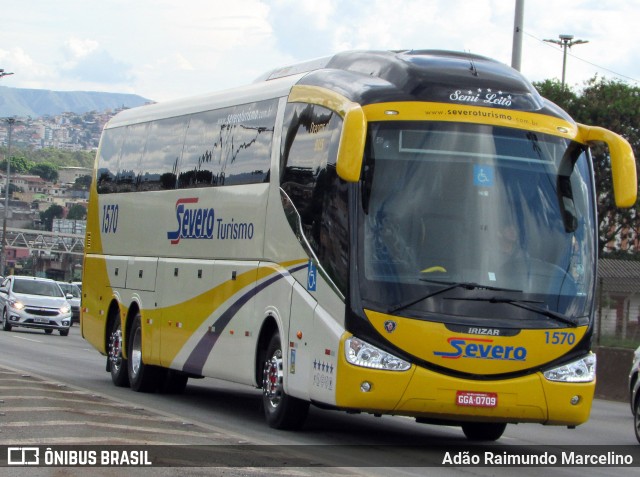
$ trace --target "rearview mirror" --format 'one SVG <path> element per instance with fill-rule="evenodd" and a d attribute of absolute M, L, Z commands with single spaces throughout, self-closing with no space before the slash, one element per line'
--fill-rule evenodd
<path fill-rule="evenodd" d="M 635 158 L 630 144 L 621 136 L 613 132 L 603 128 L 578 124 L 579 131 L 582 142 L 588 143 L 595 142 L 603 142 L 607 144 L 610 152 L 611 167 L 615 200 L 617 207 L 628 208 L 634 205 L 637 197 L 637 179 Z"/>
<path fill-rule="evenodd" d="M 362 168 L 367 126 L 367 122 L 365 114 L 360 105 L 352 102 L 346 110 L 343 120 L 342 133 L 338 149 L 336 169 L 339 177 L 348 182 L 356 182 L 359 180 Z"/>

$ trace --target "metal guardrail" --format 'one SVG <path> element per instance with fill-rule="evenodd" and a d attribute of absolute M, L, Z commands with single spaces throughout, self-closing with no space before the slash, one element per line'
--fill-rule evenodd
<path fill-rule="evenodd" d="M 34 251 L 42 251 L 50 253 L 64 253 L 74 255 L 83 255 L 84 251 L 84 235 L 71 234 L 56 232 L 50 232 L 37 230 L 13 228 L 6 228 L 6 236 L 0 240 L 4 240 L 5 248 L 28 249 L 30 254 Z"/>

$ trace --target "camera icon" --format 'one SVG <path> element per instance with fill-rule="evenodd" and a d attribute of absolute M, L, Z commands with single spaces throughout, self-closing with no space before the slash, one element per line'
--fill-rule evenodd
<path fill-rule="evenodd" d="M 40 449 L 37 447 L 8 447 L 7 464 L 10 466 L 22 466 L 39 465 L 39 453 Z"/>

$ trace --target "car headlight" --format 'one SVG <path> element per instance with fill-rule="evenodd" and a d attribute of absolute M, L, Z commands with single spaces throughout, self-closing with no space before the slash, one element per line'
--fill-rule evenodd
<path fill-rule="evenodd" d="M 564 382 L 590 382 L 596 379 L 596 355 L 591 353 L 578 360 L 544 372 L 545 378 L 551 381 Z"/>
<path fill-rule="evenodd" d="M 60 307 L 59 311 L 63 314 L 69 313 L 71 309 L 69 305 L 62 305 L 64 306 Z"/>
<path fill-rule="evenodd" d="M 9 305 L 13 308 L 17 310 L 21 310 L 25 308 L 25 306 L 22 302 L 15 300 L 10 300 L 9 303 Z"/>
<path fill-rule="evenodd" d="M 382 350 L 364 341 L 354 337 L 350 337 L 345 342 L 345 357 L 348 362 L 354 365 L 364 367 L 384 370 L 397 371 L 404 371 L 410 369 L 411 364 L 404 360 Z"/>

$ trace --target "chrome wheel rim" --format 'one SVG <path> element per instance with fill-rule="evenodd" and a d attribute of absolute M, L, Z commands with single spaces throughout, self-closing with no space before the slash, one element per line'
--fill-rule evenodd
<path fill-rule="evenodd" d="M 112 369 L 117 373 L 120 369 L 122 365 L 122 331 L 119 325 L 115 331 L 113 331 L 110 337 L 109 348 L 109 359 L 111 363 Z"/>
<path fill-rule="evenodd" d="M 282 397 L 283 369 L 283 362 L 281 350 L 276 350 L 271 358 L 266 361 L 264 365 L 263 380 L 263 393 L 272 408 L 277 408 L 281 401 Z"/>
<path fill-rule="evenodd" d="M 140 329 L 137 329 L 133 338 L 131 350 L 131 356 L 129 357 L 131 361 L 131 370 L 133 375 L 136 376 L 138 375 L 142 362 L 141 341 L 141 336 Z"/>

